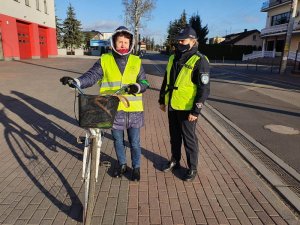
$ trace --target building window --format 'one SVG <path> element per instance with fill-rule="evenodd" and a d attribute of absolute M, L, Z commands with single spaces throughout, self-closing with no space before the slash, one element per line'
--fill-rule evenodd
<path fill-rule="evenodd" d="M 253 41 L 256 41 L 256 35 L 253 35 Z"/>
<path fill-rule="evenodd" d="M 286 12 L 286 13 L 279 14 L 274 16 L 272 16 L 271 22 L 271 26 L 277 25 L 284 24 L 288 23 L 290 18 L 290 12 Z"/>
<path fill-rule="evenodd" d="M 40 0 L 36 0 L 36 9 L 39 10 L 40 10 Z"/>
<path fill-rule="evenodd" d="M 29 4 L 29 0 L 25 0 L 25 5 L 27 6 L 31 6 Z"/>
<path fill-rule="evenodd" d="M 47 5 L 47 1 L 46 0 L 42 0 L 44 1 L 44 11 L 47 15 L 48 14 Z"/>

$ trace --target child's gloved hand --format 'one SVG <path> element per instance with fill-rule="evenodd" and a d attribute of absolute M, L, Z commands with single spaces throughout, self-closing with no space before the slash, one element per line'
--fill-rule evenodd
<path fill-rule="evenodd" d="M 136 84 L 129 84 L 126 90 L 127 93 L 130 94 L 134 95 L 138 93 L 139 91 L 139 86 Z"/>
<path fill-rule="evenodd" d="M 72 84 L 77 82 L 74 80 L 74 78 L 66 76 L 65 76 L 61 78 L 60 77 L 60 81 L 63 85 L 67 85 L 72 88 L 74 88 L 76 87 Z"/>

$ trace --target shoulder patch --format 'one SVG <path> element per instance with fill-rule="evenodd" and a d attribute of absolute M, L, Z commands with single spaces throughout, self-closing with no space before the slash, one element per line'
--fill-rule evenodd
<path fill-rule="evenodd" d="M 204 84 L 208 84 L 209 80 L 209 74 L 207 73 L 202 73 L 201 76 L 201 82 Z"/>

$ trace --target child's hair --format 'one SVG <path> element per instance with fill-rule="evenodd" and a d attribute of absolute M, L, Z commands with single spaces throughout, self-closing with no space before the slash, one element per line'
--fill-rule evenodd
<path fill-rule="evenodd" d="M 118 32 L 115 36 L 114 34 L 113 40 L 115 44 L 115 42 L 117 37 L 121 37 L 124 36 L 124 37 L 129 39 L 131 42 L 132 36 L 132 35 L 126 32 L 122 32 L 124 31 L 120 32 Z"/>

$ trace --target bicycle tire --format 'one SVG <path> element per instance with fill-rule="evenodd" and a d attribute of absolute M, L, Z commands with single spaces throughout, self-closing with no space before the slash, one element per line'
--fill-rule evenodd
<path fill-rule="evenodd" d="M 88 192 L 88 193 L 85 200 L 86 209 L 85 207 L 84 225 L 91 225 L 93 212 L 95 203 L 95 197 L 96 177 L 96 162 L 97 150 L 97 146 L 93 143 L 97 143 L 96 137 L 92 138 L 91 139 L 91 147 L 87 159 L 89 159 L 89 164 L 87 168 L 89 175 L 86 180 L 86 184 L 85 188 L 87 188 Z"/>

